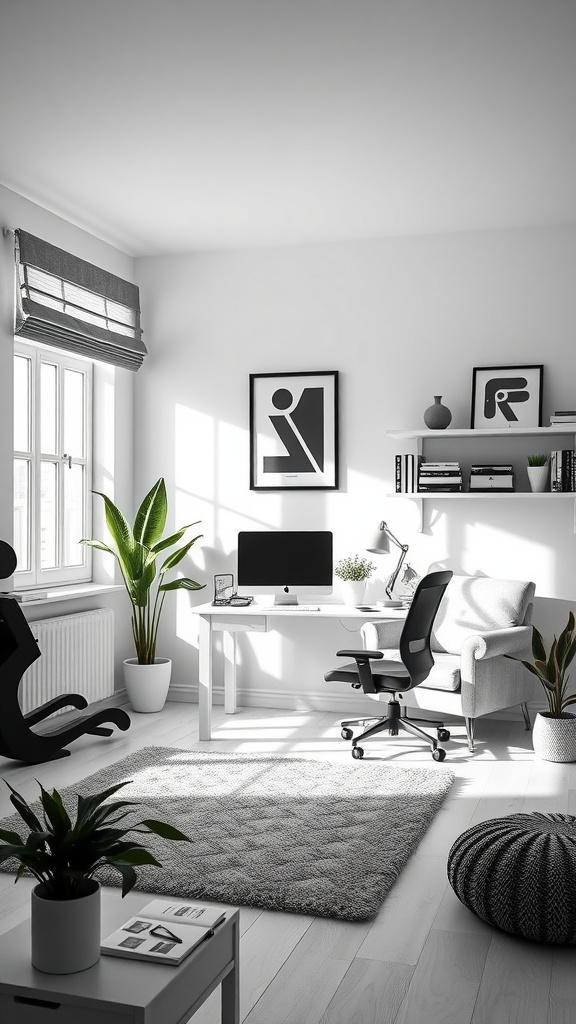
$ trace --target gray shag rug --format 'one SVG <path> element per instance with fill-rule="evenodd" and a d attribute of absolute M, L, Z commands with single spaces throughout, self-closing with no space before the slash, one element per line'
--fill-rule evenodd
<path fill-rule="evenodd" d="M 133 821 L 152 817 L 172 823 L 192 839 L 191 843 L 167 842 L 154 836 L 138 837 L 164 867 L 139 867 L 137 888 L 162 895 L 179 896 L 352 921 L 374 918 L 401 870 L 415 850 L 451 786 L 455 775 L 445 767 L 419 768 L 349 760 L 346 764 L 253 754 L 200 752 L 149 746 L 61 791 L 68 811 L 75 812 L 77 794 L 91 795 L 124 780 L 133 780 L 117 797 L 138 802 Z M 120 885 L 119 874 L 106 868 L 97 873 L 101 883 Z M 16 814 L 2 821 L 1 827 L 21 832 L 22 820 Z M 15 863 L 6 862 L 0 869 L 15 871 Z"/>

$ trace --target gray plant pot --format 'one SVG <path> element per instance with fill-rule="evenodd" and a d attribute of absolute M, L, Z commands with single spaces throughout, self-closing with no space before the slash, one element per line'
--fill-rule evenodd
<path fill-rule="evenodd" d="M 90 891 L 86 896 L 70 900 L 55 900 L 46 898 L 44 886 L 39 884 L 32 890 L 31 905 L 31 939 L 32 963 L 35 968 L 43 972 L 53 974 L 69 974 L 85 970 L 93 966 L 100 959 L 101 923 L 101 894 L 99 882 L 91 879 L 88 884 Z"/>
<path fill-rule="evenodd" d="M 541 712 L 536 715 L 533 728 L 533 748 L 538 757 L 544 760 L 555 762 L 576 762 L 576 715 L 564 711 L 561 718 L 553 717 L 547 712 Z"/>

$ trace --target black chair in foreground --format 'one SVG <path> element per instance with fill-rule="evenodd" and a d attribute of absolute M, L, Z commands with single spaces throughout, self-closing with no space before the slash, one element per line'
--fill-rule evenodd
<path fill-rule="evenodd" d="M 132 725 L 128 714 L 120 708 L 108 708 L 76 717 L 65 725 L 58 727 L 56 719 L 54 728 L 37 733 L 32 727 L 45 719 L 56 711 L 68 706 L 83 710 L 89 703 L 81 694 L 61 694 L 26 715 L 22 713 L 18 697 L 18 690 L 23 674 L 42 654 L 20 606 L 14 597 L 0 594 L 0 756 L 32 764 L 41 763 L 70 755 L 65 745 L 85 734 L 110 736 L 114 730 L 101 726 L 105 722 L 111 722 L 124 732 Z M 0 540 L 0 579 L 11 576 L 16 568 L 17 560 L 13 547 Z"/>
<path fill-rule="evenodd" d="M 353 739 L 352 725 L 374 723 L 352 742 L 352 754 L 353 758 L 363 758 L 364 751 L 359 742 L 385 730 L 395 736 L 402 729 L 424 739 L 430 744 L 434 761 L 444 761 L 446 751 L 438 745 L 438 741 L 448 741 L 450 734 L 443 724 L 429 720 L 401 717 L 401 708 L 396 696 L 421 684 L 427 677 L 434 663 L 430 647 L 430 640 L 433 623 L 446 588 L 453 574 L 450 570 L 427 574 L 420 582 L 415 593 L 402 630 L 399 647 L 401 661 L 384 659 L 382 652 L 367 650 L 340 650 L 336 656 L 356 659 L 353 663 L 328 671 L 324 677 L 327 682 L 347 682 L 355 689 L 362 689 L 367 696 L 375 700 L 382 700 L 389 696 L 386 717 L 357 719 L 341 722 L 343 739 Z M 416 724 L 416 722 L 436 726 L 438 740 L 430 736 Z"/>

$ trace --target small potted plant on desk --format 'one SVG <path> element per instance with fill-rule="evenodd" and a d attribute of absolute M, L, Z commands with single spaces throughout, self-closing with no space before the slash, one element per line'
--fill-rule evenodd
<path fill-rule="evenodd" d="M 344 605 L 363 605 L 367 581 L 377 567 L 367 559 L 356 554 L 341 559 L 336 565 L 334 571 L 336 576 L 341 580 L 340 590 Z"/>
<path fill-rule="evenodd" d="M 41 817 L 9 783 L 10 799 L 29 831 L 25 839 L 16 831 L 0 829 L 0 863 L 12 859 L 19 862 L 15 882 L 26 872 L 32 874 L 38 883 L 32 891 L 31 914 L 32 965 L 45 973 L 66 974 L 84 970 L 94 965 L 100 957 L 100 883 L 93 877 L 100 867 L 107 865 L 122 875 L 122 898 L 132 889 L 137 879 L 136 867 L 147 864 L 162 867 L 156 858 L 140 843 L 128 837 L 129 833 L 153 833 L 167 840 L 191 842 L 190 838 L 171 825 L 152 819 L 146 819 L 129 825 L 121 824 L 134 802 L 108 799 L 129 782 L 123 782 L 87 798 L 78 794 L 76 819 L 73 823 L 56 788 L 50 793 L 40 786 Z"/>
<path fill-rule="evenodd" d="M 112 539 L 113 547 L 99 540 L 82 539 L 82 543 L 113 554 L 118 562 L 132 608 L 132 630 L 137 657 L 124 660 L 124 675 L 126 687 L 132 708 L 138 712 L 156 712 L 162 710 L 168 693 L 172 664 L 171 659 L 155 657 L 159 624 L 166 593 L 178 589 L 194 591 L 202 589 L 206 586 L 188 578 L 178 578 L 169 582 L 163 582 L 165 574 L 180 563 L 201 535 L 198 535 L 166 557 L 157 574 L 156 557 L 180 541 L 188 529 L 197 523 L 187 524 L 168 537 L 163 538 L 167 515 L 167 498 L 164 478 L 160 478 L 143 500 L 136 514 L 133 526 L 129 525 L 121 511 L 104 493 L 94 491 L 104 500 L 106 523 Z"/>
<path fill-rule="evenodd" d="M 575 616 L 570 610 L 567 625 L 558 637 L 555 636 L 547 654 L 541 632 L 533 625 L 532 650 L 533 660 L 529 661 L 505 655 L 513 660 L 520 661 L 542 684 L 547 698 L 548 710 L 536 714 L 533 730 L 533 745 L 535 753 L 542 759 L 557 762 L 576 762 L 576 715 L 565 710 L 576 703 L 576 695 L 567 695 L 568 669 L 576 653 Z"/>

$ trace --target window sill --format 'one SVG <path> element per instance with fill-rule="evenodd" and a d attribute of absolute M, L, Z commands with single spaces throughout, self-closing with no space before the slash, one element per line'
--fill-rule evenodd
<path fill-rule="evenodd" d="M 20 603 L 22 608 L 36 608 L 40 606 L 58 603 L 65 601 L 111 593 L 121 591 L 125 589 L 123 584 L 106 584 L 87 583 L 83 584 L 68 585 L 48 590 L 47 596 L 43 596 L 37 599 L 29 599 Z"/>

